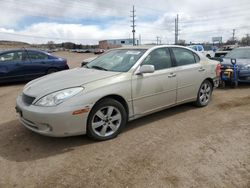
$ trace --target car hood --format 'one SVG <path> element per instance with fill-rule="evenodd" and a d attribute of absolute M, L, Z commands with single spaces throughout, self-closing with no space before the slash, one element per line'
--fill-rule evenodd
<path fill-rule="evenodd" d="M 240 66 L 244 66 L 245 65 L 250 64 L 250 59 L 236 59 L 236 64 Z M 231 63 L 231 59 L 227 58 L 223 58 L 223 61 L 220 63 L 223 65 L 233 65 Z"/>
<path fill-rule="evenodd" d="M 67 88 L 81 86 L 88 83 L 102 79 L 108 78 L 122 73 L 117 72 L 105 71 L 93 69 L 81 68 L 76 68 L 74 69 L 68 70 L 55 73 L 36 79 L 28 83 L 24 88 L 23 93 L 27 95 L 35 97 L 39 96 L 43 96 L 53 92 Z"/>

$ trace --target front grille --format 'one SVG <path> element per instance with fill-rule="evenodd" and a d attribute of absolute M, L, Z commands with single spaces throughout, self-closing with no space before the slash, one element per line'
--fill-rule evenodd
<path fill-rule="evenodd" d="M 32 103 L 35 99 L 35 97 L 33 97 L 23 94 L 22 97 L 22 101 L 27 105 L 31 105 Z"/>

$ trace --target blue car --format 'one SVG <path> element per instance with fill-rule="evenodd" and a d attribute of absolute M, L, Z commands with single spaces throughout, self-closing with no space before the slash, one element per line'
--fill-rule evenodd
<path fill-rule="evenodd" d="M 67 60 L 62 58 L 57 57 L 45 52 L 37 50 L 29 49 L 20 49 L 18 50 L 8 50 L 0 52 L 0 83 L 4 83 L 20 81 L 28 81 L 39 77 L 44 75 L 63 70 L 69 69 L 69 66 L 67 64 Z"/>
<path fill-rule="evenodd" d="M 236 48 L 226 54 L 221 63 L 221 68 L 223 69 L 228 68 L 232 68 L 233 66 L 231 62 L 232 59 L 237 61 L 236 62 L 236 63 L 238 71 L 238 81 L 241 82 L 246 82 L 250 83 L 250 47 L 238 47 L 240 48 Z"/>

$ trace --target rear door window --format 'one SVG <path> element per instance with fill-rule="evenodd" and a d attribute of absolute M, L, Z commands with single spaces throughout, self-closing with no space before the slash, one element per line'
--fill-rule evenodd
<path fill-rule="evenodd" d="M 196 62 L 199 61 L 199 58 L 200 57 L 196 57 L 195 59 L 194 53 L 192 51 L 182 48 L 172 48 L 173 54 L 174 54 L 177 66 L 181 66 L 188 65 L 196 63 Z M 197 60 L 196 58 L 197 58 L 198 58 Z"/>
<path fill-rule="evenodd" d="M 48 55 L 40 52 L 30 51 L 28 51 L 28 56 L 30 59 L 31 60 L 44 60 L 48 59 Z"/>

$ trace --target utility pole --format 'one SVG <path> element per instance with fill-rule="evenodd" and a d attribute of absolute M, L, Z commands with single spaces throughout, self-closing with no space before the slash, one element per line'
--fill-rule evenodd
<path fill-rule="evenodd" d="M 179 30 L 179 26 L 178 28 L 179 21 L 179 17 L 177 13 L 177 17 L 175 19 L 175 44 L 178 44 L 178 38 L 179 32 L 178 34 Z"/>
<path fill-rule="evenodd" d="M 133 4 L 133 10 L 131 11 L 132 13 L 132 17 L 131 15 L 132 19 L 131 23 L 132 22 L 131 28 L 132 26 L 133 40 L 133 46 L 135 46 L 135 26 L 136 28 L 135 21 L 135 16 L 136 18 L 135 13 L 135 9 Z"/>
<path fill-rule="evenodd" d="M 141 34 L 139 34 L 139 45 L 141 45 Z"/>
<path fill-rule="evenodd" d="M 233 29 L 233 33 L 231 34 L 233 34 L 232 39 L 234 43 L 235 41 L 235 29 Z"/>
<path fill-rule="evenodd" d="M 157 43 L 158 46 L 160 43 L 159 44 L 160 40 L 159 41 L 160 37 L 158 36 L 156 37 Z"/>
<path fill-rule="evenodd" d="M 249 39 L 249 34 L 247 34 L 247 46 L 249 46 L 250 40 L 249 41 L 250 37 Z"/>
<path fill-rule="evenodd" d="M 177 13 L 177 19 L 176 20 L 177 24 L 176 28 L 177 26 L 177 43 L 178 45 L 179 37 L 179 17 Z"/>

